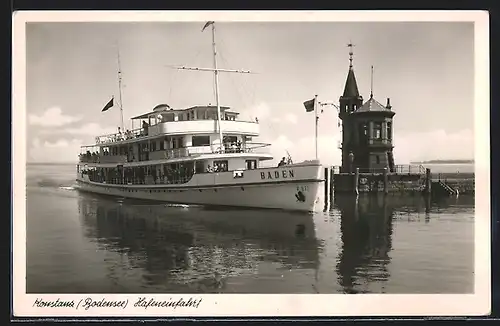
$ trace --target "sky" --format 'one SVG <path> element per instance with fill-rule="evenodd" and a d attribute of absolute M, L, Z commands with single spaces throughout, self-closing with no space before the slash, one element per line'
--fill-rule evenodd
<path fill-rule="evenodd" d="M 355 43 L 353 63 L 360 93 L 367 101 L 370 93 L 371 66 L 374 65 L 373 84 L 373 97 L 384 105 L 389 96 L 394 113 L 394 152 L 396 164 L 405 164 L 411 161 L 435 159 L 474 159 L 474 26 L 472 22 L 222 22 L 216 24 L 219 68 L 251 70 L 254 74 L 220 73 L 220 104 L 240 112 L 243 120 L 259 119 L 261 135 L 253 141 L 272 143 L 271 152 L 278 161 L 288 150 L 295 162 L 314 158 L 314 114 L 305 112 L 303 102 L 317 95 L 320 102 L 336 102 L 343 91 L 349 65 L 348 42 Z M 125 128 L 130 128 L 130 117 L 151 111 L 156 104 L 165 103 L 176 108 L 215 103 L 212 73 L 171 69 L 172 65 L 213 67 L 210 29 L 202 32 L 203 22 L 80 23 L 62 22 L 27 23 L 26 40 L 27 162 L 76 162 L 80 144 L 92 144 L 96 136 L 114 132 L 120 124 L 120 112 L 117 106 L 103 113 L 100 109 L 114 96 L 118 100 L 119 92 L 117 73 L 119 52 L 122 74 L 122 94 Z M 318 139 L 319 157 L 323 164 L 339 165 L 341 156 L 338 148 L 340 137 L 336 107 L 325 105 L 319 119 Z"/>

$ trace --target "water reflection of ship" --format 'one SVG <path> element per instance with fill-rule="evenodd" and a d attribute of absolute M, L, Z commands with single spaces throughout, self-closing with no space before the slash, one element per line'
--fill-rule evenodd
<path fill-rule="evenodd" d="M 192 291 L 217 292 L 223 291 L 224 280 L 231 276 L 248 275 L 254 274 L 261 263 L 273 263 L 285 269 L 308 269 L 317 270 L 319 261 L 318 252 L 319 242 L 316 238 L 312 215 L 302 213 L 274 212 L 255 210 L 210 210 L 199 208 L 166 207 L 162 205 L 141 206 L 98 199 L 82 194 L 79 198 L 79 215 L 87 227 L 86 236 L 106 250 L 126 255 L 133 268 L 139 268 L 144 271 L 144 277 L 150 285 L 162 286 L 168 283 L 183 286 L 180 292 Z"/>
<path fill-rule="evenodd" d="M 357 198 L 352 197 L 338 198 L 334 203 L 341 213 L 341 229 L 342 249 L 337 262 L 337 271 L 340 285 L 345 293 L 354 293 L 365 292 L 368 285 L 372 288 L 375 283 L 382 286 L 380 292 L 384 292 L 383 283 L 389 279 L 389 273 L 387 267 L 390 262 L 389 253 L 391 249 L 393 207 L 382 197 L 361 197 Z"/>

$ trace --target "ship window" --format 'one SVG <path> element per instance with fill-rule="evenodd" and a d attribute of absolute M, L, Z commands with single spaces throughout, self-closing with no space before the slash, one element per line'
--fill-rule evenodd
<path fill-rule="evenodd" d="M 256 160 L 246 160 L 246 167 L 248 170 L 255 169 L 257 168 L 257 164 Z"/>
<path fill-rule="evenodd" d="M 210 145 L 210 136 L 193 136 L 192 139 L 192 146 L 206 146 Z"/>
<path fill-rule="evenodd" d="M 172 148 L 174 149 L 179 147 L 178 144 L 178 139 L 174 137 L 173 139 L 172 137 Z"/>
<path fill-rule="evenodd" d="M 165 148 L 165 143 L 163 139 L 161 139 L 159 143 L 159 148 L 160 150 L 164 150 Z"/>
<path fill-rule="evenodd" d="M 154 151 L 156 151 L 156 140 L 153 140 L 151 143 L 151 149 L 152 153 Z"/>
<path fill-rule="evenodd" d="M 380 156 L 378 155 L 376 155 L 375 159 L 376 157 L 376 164 L 380 164 Z"/>
<path fill-rule="evenodd" d="M 237 143 L 238 139 L 237 136 L 224 136 L 223 138 L 223 142 L 226 143 L 232 144 L 233 143 Z"/>
<path fill-rule="evenodd" d="M 195 164 L 195 173 L 203 173 L 205 169 L 204 168 L 204 162 L 202 161 L 196 161 Z"/>
<path fill-rule="evenodd" d="M 228 171 L 228 161 L 226 160 L 218 160 L 213 162 L 213 165 L 215 172 L 223 172 Z"/>

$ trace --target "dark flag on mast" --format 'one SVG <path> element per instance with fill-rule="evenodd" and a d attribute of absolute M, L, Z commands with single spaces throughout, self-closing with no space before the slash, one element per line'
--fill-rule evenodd
<path fill-rule="evenodd" d="M 316 98 L 313 98 L 313 99 L 306 101 L 303 103 L 307 113 L 308 112 L 314 111 L 315 107 Z"/>
<path fill-rule="evenodd" d="M 209 26 L 215 23 L 213 22 L 215 21 L 208 21 L 204 26 L 202 30 L 202 32 Z"/>
<path fill-rule="evenodd" d="M 104 112 L 108 110 L 109 109 L 114 106 L 114 96 L 104 107 L 101 112 Z"/>

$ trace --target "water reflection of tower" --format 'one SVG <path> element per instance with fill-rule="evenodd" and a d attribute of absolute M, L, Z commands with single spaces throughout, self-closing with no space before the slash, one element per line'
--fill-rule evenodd
<path fill-rule="evenodd" d="M 382 196 L 352 197 L 336 198 L 335 204 L 341 213 L 341 229 L 342 247 L 337 264 L 337 271 L 340 285 L 346 293 L 372 292 L 384 292 L 384 282 L 388 280 L 389 274 L 387 267 L 390 261 L 389 253 L 391 249 L 392 233 L 392 223 L 393 209 L 387 205 L 387 200 Z"/>

